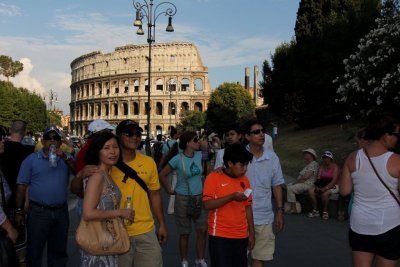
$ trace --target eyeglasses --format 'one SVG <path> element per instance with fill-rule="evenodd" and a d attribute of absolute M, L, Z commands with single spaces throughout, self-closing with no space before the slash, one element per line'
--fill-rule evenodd
<path fill-rule="evenodd" d="M 263 128 L 259 129 L 258 129 L 251 131 L 250 130 L 250 134 L 257 135 L 261 133 L 265 134 L 265 129 Z"/>
<path fill-rule="evenodd" d="M 61 141 L 61 137 L 57 135 L 50 136 L 46 135 L 42 137 L 44 138 L 43 139 L 47 141 Z"/>
<path fill-rule="evenodd" d="M 142 135 L 143 134 L 139 131 L 132 131 L 128 132 L 123 132 L 122 134 L 127 137 L 134 137 L 132 136 L 141 137 Z"/>
<path fill-rule="evenodd" d="M 196 143 L 199 141 L 198 137 L 195 137 L 195 138 L 191 140 Z"/>
<path fill-rule="evenodd" d="M 400 133 L 398 133 L 392 132 L 394 133 L 390 133 L 390 135 L 393 135 L 400 139 Z"/>

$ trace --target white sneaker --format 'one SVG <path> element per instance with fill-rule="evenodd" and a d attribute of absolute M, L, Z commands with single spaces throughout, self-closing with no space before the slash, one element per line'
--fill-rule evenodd
<path fill-rule="evenodd" d="M 181 267 L 189 267 L 189 264 L 187 260 L 183 260 L 181 263 Z"/>
<path fill-rule="evenodd" d="M 208 267 L 208 266 L 204 259 L 200 259 L 202 260 L 196 260 L 195 263 L 194 267 Z"/>
<path fill-rule="evenodd" d="M 313 217 L 320 217 L 320 215 L 319 211 L 315 210 L 314 210 L 308 214 L 308 217 L 312 218 Z"/>

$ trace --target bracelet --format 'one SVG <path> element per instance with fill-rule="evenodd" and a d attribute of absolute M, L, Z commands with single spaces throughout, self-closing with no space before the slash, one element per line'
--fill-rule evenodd
<path fill-rule="evenodd" d="M 283 207 L 279 207 L 278 206 L 277 211 L 281 211 L 284 212 L 284 208 Z"/>
<path fill-rule="evenodd" d="M 16 214 L 23 214 L 23 208 L 16 208 L 15 213 Z"/>

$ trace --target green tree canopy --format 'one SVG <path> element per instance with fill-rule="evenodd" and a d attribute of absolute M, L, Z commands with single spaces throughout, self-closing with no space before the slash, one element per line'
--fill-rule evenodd
<path fill-rule="evenodd" d="M 20 119 L 26 121 L 28 124 L 28 130 L 33 132 L 42 131 L 46 127 L 47 123 L 46 105 L 41 97 L 23 88 L 17 88 L 10 82 L 0 81 L 0 97 L 1 101 L 0 108 L 0 124 L 8 128 L 9 128 L 14 120 Z"/>
<path fill-rule="evenodd" d="M 216 88 L 214 92 L 212 92 L 208 106 L 207 113 L 207 127 L 212 129 L 213 131 L 222 132 L 225 125 L 237 122 L 241 119 L 247 117 L 251 116 L 255 116 L 255 105 L 251 96 L 240 84 L 232 83 L 224 83 Z"/>
<path fill-rule="evenodd" d="M 203 128 L 204 128 L 206 120 L 206 114 L 205 112 L 195 111 L 186 111 L 180 114 L 181 121 L 180 122 L 180 126 L 183 131 L 199 131 Z"/>
<path fill-rule="evenodd" d="M 13 61 L 11 57 L 4 55 L 0 55 L 0 74 L 6 77 L 7 79 L 7 81 L 9 81 L 9 77 L 14 77 L 23 70 L 23 64 L 19 61 Z"/>

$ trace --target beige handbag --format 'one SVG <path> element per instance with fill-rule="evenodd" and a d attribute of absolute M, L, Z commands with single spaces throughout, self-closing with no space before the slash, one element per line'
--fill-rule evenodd
<path fill-rule="evenodd" d="M 76 232 L 75 238 L 77 243 L 81 249 L 92 255 L 99 256 L 116 255 L 126 253 L 130 248 L 130 244 L 129 237 L 122 220 L 119 216 L 113 219 L 95 220 L 85 221 L 82 217 Z M 113 201 L 115 210 L 117 207 L 115 193 L 106 187 L 107 193 L 109 193 Z M 105 179 L 110 184 L 108 179 Z"/>

